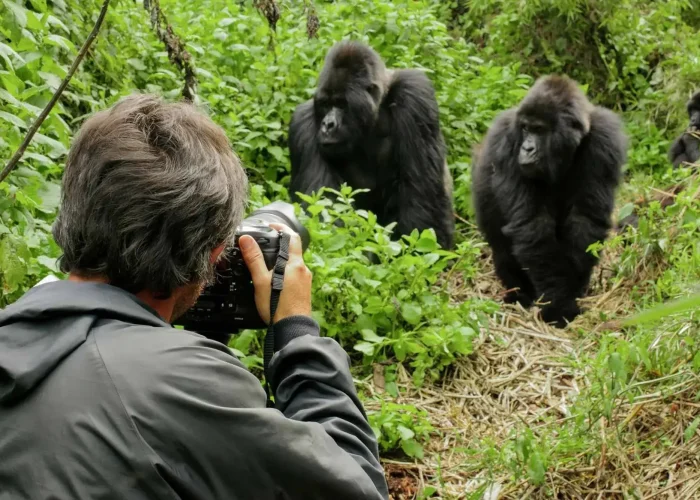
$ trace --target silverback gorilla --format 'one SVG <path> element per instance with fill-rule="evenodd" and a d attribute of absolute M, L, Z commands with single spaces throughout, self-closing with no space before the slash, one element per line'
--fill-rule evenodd
<path fill-rule="evenodd" d="M 689 125 L 686 131 L 677 138 L 672 145 L 669 152 L 669 158 L 674 167 L 679 167 L 683 162 L 691 164 L 700 161 L 700 91 L 697 91 L 687 103 L 687 110 L 689 117 Z"/>
<path fill-rule="evenodd" d="M 324 187 L 338 189 L 343 182 L 357 189 L 370 189 L 356 197 L 356 208 L 373 211 L 382 226 L 396 221 L 395 235 L 409 234 L 413 229 L 434 228 L 440 246 L 447 249 L 453 247 L 454 231 L 454 217 L 452 205 L 452 179 L 445 160 L 446 149 L 439 122 L 439 112 L 432 84 L 422 72 L 417 70 L 388 70 L 379 55 L 371 48 L 358 42 L 344 41 L 334 45 L 327 54 L 314 97 L 296 108 L 290 124 L 289 141 L 291 161 L 290 193 L 293 200 L 298 202 L 297 191 L 308 195 Z"/>
<path fill-rule="evenodd" d="M 581 312 L 575 299 L 586 294 L 592 270 L 598 259 L 586 251 L 591 243 L 604 240 L 610 227 L 616 189 L 620 182 L 628 141 L 618 116 L 609 110 L 591 104 L 572 79 L 550 75 L 538 80 L 518 107 L 503 112 L 493 123 L 475 160 L 472 189 L 478 226 L 492 249 L 496 273 L 507 289 L 505 302 L 519 302 L 527 308 L 538 298 L 543 298 L 542 319 L 561 328 Z"/>

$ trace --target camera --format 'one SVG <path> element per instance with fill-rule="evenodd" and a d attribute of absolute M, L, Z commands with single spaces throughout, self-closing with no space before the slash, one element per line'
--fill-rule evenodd
<path fill-rule="evenodd" d="M 280 223 L 288 226 L 301 237 L 303 251 L 307 249 L 310 239 L 309 233 L 296 218 L 293 205 L 280 201 L 275 201 L 253 212 L 243 220 L 236 230 L 233 244 L 217 264 L 215 282 L 205 288 L 195 304 L 176 323 L 186 329 L 225 343 L 231 334 L 243 329 L 260 329 L 268 327 L 258 314 L 254 296 L 254 289 L 250 273 L 243 259 L 238 242 L 241 235 L 249 235 L 257 241 L 268 269 L 273 269 L 279 252 L 280 234 L 276 229 L 270 227 L 269 223 Z"/>

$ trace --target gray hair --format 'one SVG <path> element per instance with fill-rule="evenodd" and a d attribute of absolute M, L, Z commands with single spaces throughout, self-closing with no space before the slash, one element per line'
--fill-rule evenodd
<path fill-rule="evenodd" d="M 97 113 L 83 124 L 69 152 L 64 174 L 61 207 L 53 229 L 54 238 L 64 252 L 59 261 L 61 270 L 87 276 L 104 276 L 113 285 L 134 293 L 146 289 L 166 299 L 179 286 L 195 283 L 210 283 L 214 275 L 214 266 L 210 261 L 211 251 L 223 243 L 230 243 L 245 210 L 248 184 L 246 175 L 223 130 L 193 105 L 185 103 L 166 103 L 157 97 L 137 94 L 124 99 L 109 109 Z"/>

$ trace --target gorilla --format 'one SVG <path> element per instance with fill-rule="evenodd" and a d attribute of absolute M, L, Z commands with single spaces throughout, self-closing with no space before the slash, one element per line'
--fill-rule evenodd
<path fill-rule="evenodd" d="M 697 91 L 686 104 L 687 111 L 689 118 L 689 124 L 687 128 L 671 145 L 668 156 L 675 169 L 686 163 L 691 164 L 697 163 L 700 159 L 700 91 Z M 637 202 L 635 208 L 631 214 L 618 221 L 616 229 L 617 233 L 623 233 L 628 226 L 637 228 L 639 219 L 637 208 L 648 204 L 649 201 L 659 201 L 662 210 L 675 203 L 675 196 L 685 188 L 684 182 L 664 188 L 661 193 L 654 193 L 650 199 Z"/>
<path fill-rule="evenodd" d="M 492 250 L 496 274 L 507 289 L 505 302 L 517 302 L 528 308 L 538 297 L 547 303 L 541 311 L 543 321 L 563 327 L 581 312 L 575 300 L 586 293 L 592 271 L 598 259 L 586 250 L 591 244 L 605 239 L 610 228 L 616 189 L 621 181 L 622 169 L 627 157 L 628 140 L 618 116 L 607 109 L 591 104 L 572 79 L 564 76 L 549 76 L 538 79 L 518 107 L 502 112 L 490 127 L 474 162 L 472 184 L 477 225 Z"/>
<path fill-rule="evenodd" d="M 359 42 L 343 41 L 334 45 L 327 54 L 314 97 L 295 109 L 289 127 L 289 143 L 291 162 L 290 192 L 293 201 L 299 201 L 297 193 L 310 194 L 324 187 L 338 189 L 343 182 L 357 189 L 370 189 L 356 197 L 356 208 L 372 211 L 383 226 L 396 221 L 394 237 L 410 233 L 414 229 L 434 228 L 439 245 L 450 250 L 454 244 L 454 214 L 452 206 L 452 179 L 446 163 L 446 147 L 440 127 L 438 107 L 433 86 L 422 71 L 407 69 L 389 71 L 380 57 L 373 49 Z"/>
<path fill-rule="evenodd" d="M 673 143 L 669 152 L 669 158 L 675 169 L 685 163 L 693 164 L 700 160 L 700 91 L 697 91 L 687 103 L 686 107 L 689 117 L 689 126 Z"/>

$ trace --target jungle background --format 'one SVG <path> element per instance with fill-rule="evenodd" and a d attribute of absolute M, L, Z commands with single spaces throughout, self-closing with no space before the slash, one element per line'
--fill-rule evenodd
<path fill-rule="evenodd" d="M 351 356 L 357 387 L 376 433 L 393 498 L 697 498 L 700 493 L 700 356 L 695 294 L 699 276 L 700 183 L 689 168 L 672 170 L 666 154 L 671 141 L 688 124 L 684 104 L 700 81 L 700 4 L 690 0 L 434 0 L 356 1 L 112 0 L 99 35 L 14 170 L 0 184 L 0 308 L 14 301 L 46 274 L 55 273 L 59 250 L 49 234 L 60 198 L 60 177 L 71 137 L 87 117 L 135 90 L 157 93 L 173 100 L 190 94 L 225 130 L 252 179 L 250 210 L 275 199 L 288 200 L 289 160 L 286 142 L 288 124 L 295 106 L 312 96 L 326 50 L 336 41 L 349 37 L 367 42 L 394 68 L 423 68 L 435 84 L 455 187 L 458 245 L 454 252 L 440 251 L 430 230 L 393 243 L 371 213 L 352 210 L 352 190 L 344 189 L 334 203 L 321 194 L 310 198 L 309 215 L 301 217 L 313 237 L 305 258 L 314 275 L 314 313 L 326 335 L 336 338 Z M 564 330 L 539 323 L 533 311 L 503 304 L 486 245 L 476 231 L 470 197 L 471 154 L 497 113 L 518 103 L 538 76 L 562 72 L 578 80 L 591 99 L 622 114 L 631 141 L 624 184 L 619 190 L 616 220 L 637 210 L 639 225 L 616 234 L 590 251 L 603 253 L 581 315 Z M 98 17 L 103 0 L 0 0 L 0 157 L 7 163 L 66 74 Z M 231 349 L 260 376 L 262 332 L 244 331 L 231 340 Z M 363 250 L 372 249 L 382 255 L 382 265 L 368 264 Z M 342 229 L 327 223 L 334 216 L 346 222 Z M 670 303 L 672 308 L 658 314 L 654 307 Z M 640 322 L 626 320 L 644 310 Z"/>

